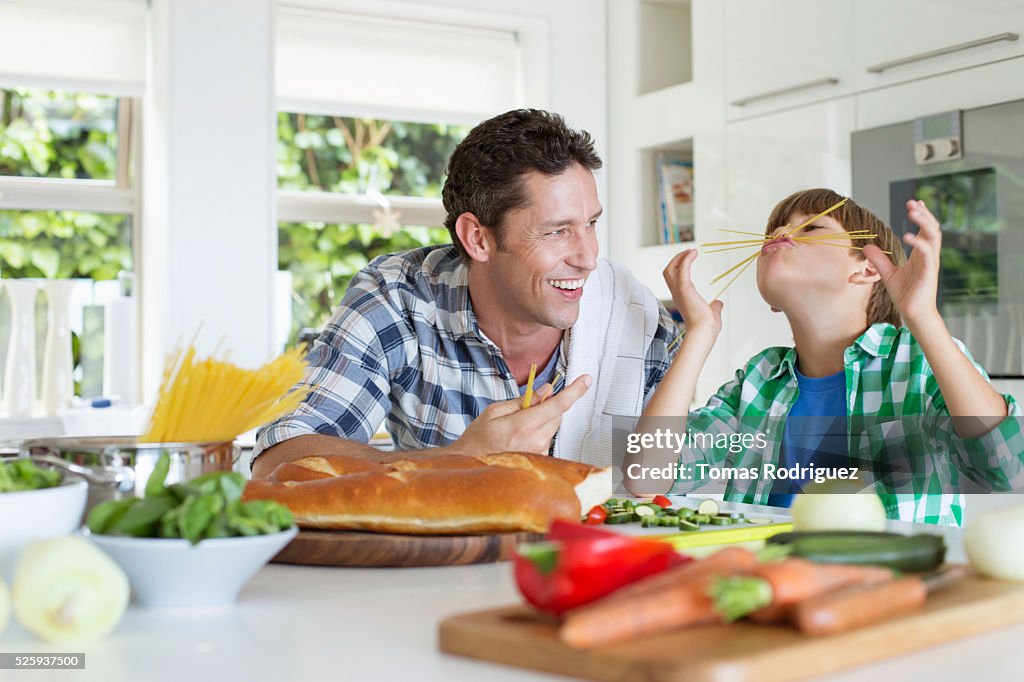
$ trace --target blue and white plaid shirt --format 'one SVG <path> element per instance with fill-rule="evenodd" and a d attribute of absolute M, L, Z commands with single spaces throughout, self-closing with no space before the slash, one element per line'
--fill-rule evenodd
<path fill-rule="evenodd" d="M 469 299 L 468 271 L 451 245 L 418 249 L 377 258 L 353 278 L 342 301 L 308 354 L 309 368 L 300 385 L 312 386 L 311 392 L 298 409 L 259 431 L 254 457 L 268 447 L 300 435 L 323 434 L 367 443 L 384 420 L 398 450 L 443 446 L 454 442 L 489 404 L 519 397 L 518 386 L 498 347 L 479 329 Z M 672 358 L 667 350 L 678 333 L 669 315 L 662 307 L 660 323 L 645 359 L 645 403 L 661 380 Z M 555 389 L 562 389 L 567 361 L 567 333 L 557 363 Z"/>

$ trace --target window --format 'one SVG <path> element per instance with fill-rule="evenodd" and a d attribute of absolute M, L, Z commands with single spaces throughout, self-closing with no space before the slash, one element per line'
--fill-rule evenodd
<path fill-rule="evenodd" d="M 538 26 L 495 14 L 428 8 L 379 8 L 381 15 L 370 15 L 360 3 L 338 2 L 339 12 L 279 5 L 275 29 L 275 87 L 279 114 L 277 158 L 279 241 L 278 313 L 278 343 L 293 344 L 307 327 L 318 331 L 339 303 L 351 278 L 375 256 L 449 241 L 440 194 L 449 155 L 475 123 L 523 104 L 524 94 L 522 35 L 539 36 Z M 540 78 L 533 88 L 543 90 L 547 81 Z"/>
<path fill-rule="evenodd" d="M 449 241 L 439 200 L 448 158 L 457 143 L 468 133 L 469 126 L 419 123 L 279 112 L 277 162 L 279 194 L 279 270 L 286 272 L 282 283 L 289 288 L 290 323 L 287 332 L 287 344 L 295 343 L 304 329 L 319 329 L 334 310 L 353 276 L 378 255 Z"/>
<path fill-rule="evenodd" d="M 100 94 L 29 88 L 0 88 L 0 275 L 4 278 L 83 279 L 73 295 L 71 325 L 74 336 L 75 381 L 77 395 L 94 396 L 103 394 L 103 304 L 118 295 L 134 269 L 133 215 L 135 202 L 131 186 L 130 142 L 135 100 Z M 4 370 L 10 332 L 10 303 L 5 287 L 0 293 L 0 374 Z M 37 372 L 41 372 L 45 322 L 45 295 L 37 297 Z"/>

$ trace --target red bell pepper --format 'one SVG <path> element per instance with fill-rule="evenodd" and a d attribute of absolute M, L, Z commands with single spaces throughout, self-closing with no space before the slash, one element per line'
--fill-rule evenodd
<path fill-rule="evenodd" d="M 542 611 L 557 615 L 600 598 L 628 584 L 688 560 L 675 552 L 670 544 L 660 541 L 607 533 L 603 530 L 591 537 L 574 537 L 524 545 L 519 548 L 514 559 L 515 580 L 525 600 Z M 589 533 L 598 530 L 580 525 Z"/>
<path fill-rule="evenodd" d="M 672 502 L 664 495 L 657 495 L 652 499 L 652 503 L 657 505 L 663 508 L 668 508 L 672 506 Z"/>
<path fill-rule="evenodd" d="M 622 535 L 603 526 L 599 527 L 594 527 L 590 525 L 559 519 L 555 519 L 551 524 L 545 537 L 546 541 L 556 541 L 606 537 L 621 537 Z"/>

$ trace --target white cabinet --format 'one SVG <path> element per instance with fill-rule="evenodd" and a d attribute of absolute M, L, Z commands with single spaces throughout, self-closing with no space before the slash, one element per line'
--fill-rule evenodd
<path fill-rule="evenodd" d="M 858 0 L 854 4 L 854 47 L 857 72 L 856 88 L 864 90 L 1001 60 L 1024 54 L 1024 2 L 1018 0 L 900 0 Z"/>
<path fill-rule="evenodd" d="M 848 0 L 725 0 L 725 42 L 727 117 L 731 120 L 835 97 L 852 91 L 853 61 L 852 31 L 853 3 Z"/>
<path fill-rule="evenodd" d="M 726 128 L 726 202 L 729 228 L 761 232 L 774 205 L 793 192 L 816 187 L 828 187 L 844 195 L 851 192 L 850 135 L 855 125 L 854 97 L 849 96 L 729 124 Z M 772 313 L 758 293 L 755 276 L 756 265 L 752 264 L 725 294 L 723 339 L 728 341 L 728 364 L 733 371 L 759 351 L 772 345 L 792 345 L 792 338 L 787 320 L 782 314 Z M 731 252 L 731 263 L 739 263 L 753 249 Z M 721 232 L 719 241 L 741 237 Z M 697 285 L 706 291 L 706 282 Z"/>

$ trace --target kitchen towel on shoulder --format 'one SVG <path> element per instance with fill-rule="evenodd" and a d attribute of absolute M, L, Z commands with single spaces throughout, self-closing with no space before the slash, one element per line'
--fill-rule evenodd
<path fill-rule="evenodd" d="M 597 268 L 588 280 L 580 306 L 580 315 L 570 334 L 567 367 L 567 384 L 586 373 L 593 378 L 592 388 L 565 413 L 555 444 L 555 456 L 601 467 L 612 466 L 612 421 L 617 416 L 639 417 L 644 403 L 645 359 L 658 327 L 660 316 L 659 304 L 653 294 L 622 265 L 601 258 Z"/>

